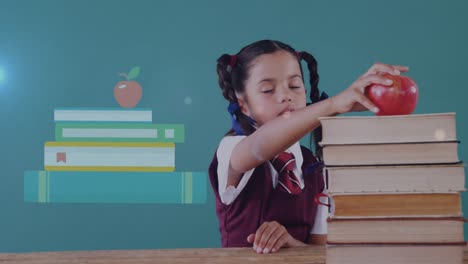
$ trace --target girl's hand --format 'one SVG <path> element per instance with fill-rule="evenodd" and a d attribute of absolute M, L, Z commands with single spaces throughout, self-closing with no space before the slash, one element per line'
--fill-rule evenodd
<path fill-rule="evenodd" d="M 264 222 L 258 229 L 255 234 L 250 234 L 247 238 L 248 243 L 253 243 L 253 249 L 258 253 L 265 253 L 276 252 L 282 247 L 303 246 L 307 245 L 295 239 L 287 232 L 286 228 L 274 220 L 273 222 Z"/>
<path fill-rule="evenodd" d="M 398 75 L 402 72 L 406 72 L 409 68 L 405 66 L 395 65 L 389 65 L 380 63 L 376 63 L 365 73 L 360 77 L 349 87 L 337 95 L 330 98 L 331 100 L 332 106 L 336 113 L 344 113 L 354 111 L 360 111 L 369 110 L 376 113 L 380 110 L 365 96 L 365 88 L 372 84 L 379 84 L 388 85 L 392 84 L 392 80 L 385 78 L 382 74 L 387 73 L 393 75 Z"/>

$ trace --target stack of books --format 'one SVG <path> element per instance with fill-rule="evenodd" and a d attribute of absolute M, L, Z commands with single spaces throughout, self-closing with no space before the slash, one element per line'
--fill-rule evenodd
<path fill-rule="evenodd" d="M 54 202 L 157 203 L 204 203 L 206 199 L 206 189 L 207 177 L 206 172 L 175 172 L 175 143 L 184 143 L 184 124 L 152 124 L 152 109 L 120 109 L 60 108 L 54 110 L 55 132 L 56 141 L 44 143 L 44 171 L 25 171 L 24 176 L 24 198 L 26 202 L 50 203 Z"/>
<path fill-rule="evenodd" d="M 326 255 L 327 264 L 357 264 L 378 263 L 383 264 L 398 263 L 402 264 L 417 263 L 433 264 L 437 263 L 454 264 L 463 263 L 463 249 L 465 245 L 463 226 L 464 222 L 461 204 L 461 192 L 465 191 L 464 165 L 458 158 L 456 130 L 454 113 L 429 114 L 393 116 L 325 117 L 320 119 L 323 131 L 323 157 L 331 207 L 328 223 L 328 237 Z"/>

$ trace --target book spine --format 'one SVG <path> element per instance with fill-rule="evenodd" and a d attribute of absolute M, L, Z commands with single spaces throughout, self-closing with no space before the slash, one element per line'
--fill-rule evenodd
<path fill-rule="evenodd" d="M 173 143 L 146 142 L 62 142 L 52 141 L 50 142 L 45 142 L 44 146 L 46 147 L 121 147 L 142 148 L 175 148 L 175 144 Z"/>
<path fill-rule="evenodd" d="M 147 112 L 151 112 L 153 110 L 150 108 L 125 108 L 127 109 L 121 108 L 110 108 L 90 107 L 76 107 L 78 108 L 70 107 L 58 107 L 53 110 L 55 111 L 117 111 L 134 112 L 143 111 Z"/>
<path fill-rule="evenodd" d="M 54 122 L 68 122 L 72 121 L 77 122 L 97 122 L 95 121 L 104 122 L 147 122 L 152 123 L 152 110 L 144 108 L 123 109 L 113 108 L 55 108 L 54 111 Z"/>
<path fill-rule="evenodd" d="M 419 193 L 409 194 L 398 194 L 392 193 L 390 194 L 369 194 L 363 195 L 359 194 L 345 195 L 331 195 L 334 201 L 335 207 L 334 217 L 389 217 L 410 216 L 414 217 L 431 215 L 458 216 L 462 216 L 461 203 L 461 195 L 458 193 L 439 193 L 423 194 Z"/>
<path fill-rule="evenodd" d="M 63 165 L 61 166 L 45 165 L 43 170 L 50 171 L 100 171 L 105 172 L 103 171 L 112 172 L 150 172 L 173 172 L 176 168 L 173 166 L 69 166 Z"/>
<path fill-rule="evenodd" d="M 24 201 L 35 203 L 151 203 L 174 204 L 200 204 L 206 202 L 207 182 L 207 174 L 203 172 L 115 172 L 111 173 L 107 172 L 86 172 L 70 171 L 66 172 L 44 171 L 25 171 L 24 176 Z"/>
<path fill-rule="evenodd" d="M 58 122 L 55 126 L 55 137 L 56 141 L 65 142 L 162 142 L 183 143 L 185 139 L 184 134 L 185 133 L 183 124 L 143 124 L 121 123 L 70 123 Z M 131 131 L 135 131 L 134 135 L 128 135 Z M 139 133 L 142 136 L 135 136 Z"/>
<path fill-rule="evenodd" d="M 175 143 L 169 143 L 131 142 L 46 142 L 44 150 L 44 166 L 45 170 L 66 170 L 71 171 L 75 170 L 84 171 L 174 171 L 175 167 Z"/>
<path fill-rule="evenodd" d="M 397 166 L 363 167 L 327 167 L 326 172 L 330 180 L 330 184 L 328 190 L 328 194 L 341 194 L 352 193 L 356 194 L 363 193 L 429 193 L 460 192 L 465 191 L 465 174 L 464 165 L 460 163 L 450 165 L 436 165 L 432 164 L 421 166 Z"/>

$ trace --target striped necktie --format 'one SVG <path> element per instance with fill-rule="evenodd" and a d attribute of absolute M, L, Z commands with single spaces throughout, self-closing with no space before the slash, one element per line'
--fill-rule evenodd
<path fill-rule="evenodd" d="M 293 171 L 295 164 L 295 159 L 293 154 L 286 152 L 282 152 L 272 159 L 271 162 L 273 166 L 278 173 L 278 187 L 287 192 L 293 194 L 298 194 L 302 192 L 299 181 Z"/>

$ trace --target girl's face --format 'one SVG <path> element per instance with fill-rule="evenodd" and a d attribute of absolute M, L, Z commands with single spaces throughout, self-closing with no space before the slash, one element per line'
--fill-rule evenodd
<path fill-rule="evenodd" d="M 255 120 L 258 126 L 260 126 L 271 120 L 280 116 L 287 118 L 291 112 L 306 106 L 306 90 L 302 78 L 300 67 L 297 58 L 288 52 L 284 51 L 278 51 L 270 54 L 265 54 L 260 56 L 254 60 L 249 73 L 249 77 L 246 82 L 245 93 L 241 98 L 238 98 L 239 104 L 244 114 L 248 115 Z"/>

